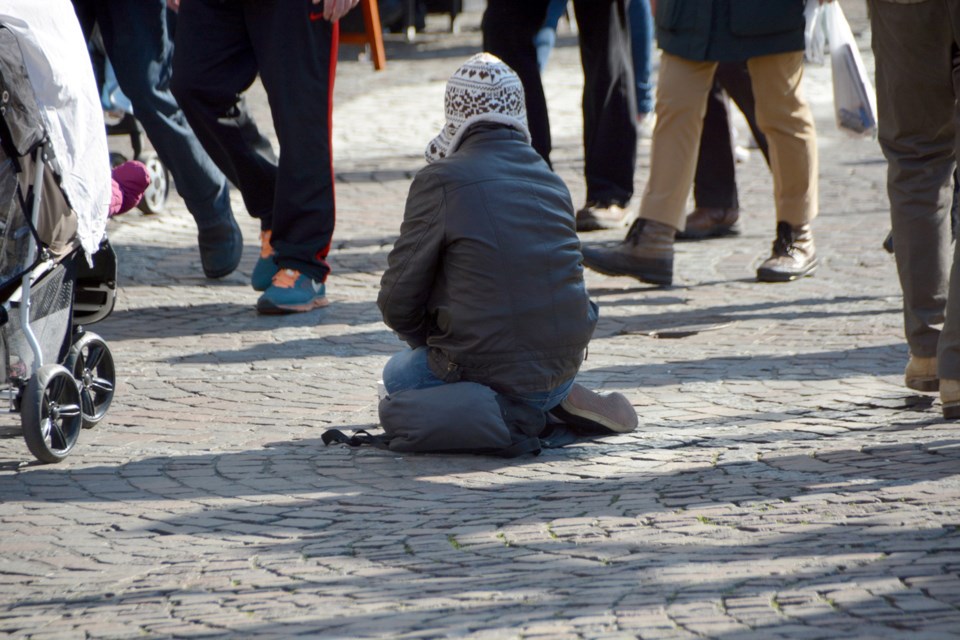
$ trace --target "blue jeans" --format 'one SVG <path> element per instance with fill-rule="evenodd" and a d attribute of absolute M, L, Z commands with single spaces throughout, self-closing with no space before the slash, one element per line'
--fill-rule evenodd
<path fill-rule="evenodd" d="M 637 114 L 647 114 L 653 111 L 653 86 L 651 82 L 652 55 L 654 31 L 651 11 L 650 0 L 630 0 L 628 6 L 628 18 L 630 25 L 632 56 L 636 88 Z"/>
<path fill-rule="evenodd" d="M 226 178 L 209 157 L 194 133 L 170 91 L 170 84 L 173 47 L 169 21 L 171 17 L 164 0 L 72 0 L 85 34 L 89 35 L 94 20 L 99 24 L 106 53 L 112 64 L 120 87 L 132 104 L 134 112 L 161 161 L 170 172 L 179 194 L 200 228 L 207 228 L 220 225 L 233 217 Z"/>
<path fill-rule="evenodd" d="M 534 42 L 537 52 L 537 61 L 541 74 L 546 67 L 546 65 L 556 41 L 556 34 L 560 17 L 564 15 L 569 0 L 550 0 L 547 10 L 546 18 L 543 25 L 534 38 Z"/>
<path fill-rule="evenodd" d="M 442 380 L 436 377 L 430 368 L 427 361 L 428 347 L 422 346 L 415 349 L 407 349 L 392 356 L 385 366 L 383 372 L 383 382 L 388 394 L 395 394 L 406 390 L 435 387 L 446 383 Z M 574 382 L 573 377 L 553 390 L 520 394 L 510 394 L 513 398 L 545 412 L 555 408 L 568 395 Z"/>

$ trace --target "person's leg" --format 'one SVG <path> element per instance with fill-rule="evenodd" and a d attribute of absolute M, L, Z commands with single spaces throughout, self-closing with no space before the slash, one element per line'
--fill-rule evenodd
<path fill-rule="evenodd" d="M 650 4 L 650 0 L 629 0 L 628 9 L 628 16 L 630 27 L 631 50 L 635 82 L 638 122 L 653 111 L 653 85 L 651 79 L 654 31 Z"/>
<path fill-rule="evenodd" d="M 306 311 L 327 304 L 324 284 L 331 269 L 326 261 L 335 227 L 335 199 L 331 136 L 333 87 L 338 50 L 338 26 L 323 19 L 321 9 L 308 2 L 290 2 L 286 0 L 243 0 L 244 17 L 258 64 L 260 78 L 268 97 L 280 149 L 270 241 L 279 270 L 256 305 L 260 313 L 285 313 Z"/>
<path fill-rule="evenodd" d="M 686 218 L 684 229 L 677 233 L 677 239 L 693 240 L 739 234 L 739 206 L 735 172 L 735 160 L 726 97 L 716 76 L 713 85 L 709 93 L 701 137 L 693 188 L 695 208 Z"/>
<path fill-rule="evenodd" d="M 716 78 L 720 85 L 730 98 L 737 106 L 743 115 L 759 148 L 769 166 L 769 151 L 766 137 L 757 124 L 755 112 L 755 98 L 753 92 L 747 62 L 723 62 L 718 65 Z"/>
<path fill-rule="evenodd" d="M 578 24 L 582 68 L 584 73 L 583 112 L 583 126 L 586 197 L 587 203 L 627 205 L 633 194 L 636 159 L 636 99 L 634 88 L 629 29 L 624 0 L 574 0 L 575 13 Z"/>
<path fill-rule="evenodd" d="M 609 275 L 627 275 L 649 283 L 667 285 L 672 283 L 675 232 L 684 226 L 684 214 L 694 175 L 708 93 L 716 70 L 717 63 L 691 61 L 665 53 L 662 55 L 655 107 L 657 117 L 651 146 L 650 173 L 641 203 L 639 217 L 621 244 L 611 249 L 583 248 L 584 264 L 590 268 Z"/>
<path fill-rule="evenodd" d="M 757 123 L 769 142 L 770 164 L 773 177 L 777 223 L 776 236 L 770 257 L 761 264 L 757 271 L 757 280 L 769 282 L 786 282 L 813 274 L 818 265 L 810 223 L 817 216 L 818 200 L 818 161 L 815 129 L 812 114 L 801 93 L 801 83 L 803 72 L 803 51 L 754 57 L 747 62 L 756 101 L 755 110 Z"/>
<path fill-rule="evenodd" d="M 552 410 L 561 404 L 561 403 L 569 394 L 574 384 L 574 379 L 570 379 L 553 389 L 541 392 L 531 392 L 520 394 L 511 394 L 511 397 L 542 411 L 547 412 Z"/>
<path fill-rule="evenodd" d="M 541 73 L 544 71 L 555 44 L 558 25 L 560 17 L 564 14 L 569 0 L 550 0 L 544 21 L 534 38 L 534 42 L 536 50 L 538 68 Z"/>
<path fill-rule="evenodd" d="M 438 386 L 446 383 L 433 373 L 428 364 L 428 347 L 423 346 L 415 349 L 406 349 L 397 353 L 390 358 L 384 368 L 382 375 L 383 384 L 387 394 L 392 395 L 411 389 L 417 389 Z"/>
<path fill-rule="evenodd" d="M 719 82 L 715 79 L 708 96 L 706 111 L 704 116 L 693 188 L 695 207 L 700 208 L 730 209 L 739 207 L 735 176 L 735 160 L 725 96 Z"/>
<path fill-rule="evenodd" d="M 657 89 L 656 111 L 657 117 L 651 149 L 650 172 L 640 209 L 640 217 L 667 225 L 678 230 L 684 226 L 684 212 L 695 172 L 707 101 L 717 64 L 708 62 L 695 62 L 665 53 L 662 57 Z"/>
<path fill-rule="evenodd" d="M 544 21 L 549 0 L 525 0 L 521 3 L 514 0 L 489 0 L 482 19 L 483 49 L 501 59 L 516 72 L 524 87 L 528 124 L 534 149 L 549 163 L 551 144 L 550 128 L 546 102 L 540 75 L 534 38 Z"/>
<path fill-rule="evenodd" d="M 258 65 L 249 38 L 241 5 L 233 2 L 223 3 L 210 0 L 191 0 L 180 5 L 177 23 L 171 87 L 187 119 L 206 150 L 231 182 L 241 191 L 248 214 L 260 220 L 261 229 L 270 229 L 277 169 L 275 159 L 263 151 L 270 148 L 265 140 L 253 145 L 251 138 L 259 134 L 244 108 L 241 95 L 256 80 Z"/>
<path fill-rule="evenodd" d="M 955 124 L 951 53 L 953 39 L 943 2 L 931 2 L 905 6 L 884 2 L 871 2 L 872 44 L 875 56 L 880 145 L 888 162 L 887 186 L 895 246 L 895 254 L 903 297 L 905 335 L 912 357 L 931 359 L 937 357 L 941 325 L 944 321 L 951 259 L 949 206 L 952 193 L 950 181 L 954 166 Z M 916 379 L 909 367 L 905 377 L 907 385 L 922 390 L 936 390 L 937 379 Z M 960 379 L 960 359 L 953 354 L 952 363 L 943 363 L 942 377 Z M 944 348 L 952 353 L 956 347 L 944 341 Z"/>
<path fill-rule="evenodd" d="M 134 112 L 161 161 L 171 173 L 178 192 L 197 223 L 204 271 L 209 277 L 222 277 L 232 272 L 238 265 L 242 250 L 242 239 L 231 209 L 226 177 L 214 164 L 189 125 L 169 88 L 172 63 L 173 45 L 167 29 L 167 9 L 163 0 L 96 0 L 96 20 L 99 25 L 106 53 L 113 65 L 119 86 L 132 103 Z M 76 0 L 78 5 L 91 4 L 88 0 Z"/>

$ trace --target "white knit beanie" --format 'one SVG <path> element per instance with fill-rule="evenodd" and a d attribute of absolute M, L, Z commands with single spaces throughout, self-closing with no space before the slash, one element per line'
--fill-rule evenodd
<path fill-rule="evenodd" d="M 445 112 L 447 121 L 440 134 L 429 143 L 424 154 L 428 163 L 447 157 L 456 151 L 466 130 L 475 122 L 490 122 L 504 124 L 520 131 L 529 143 L 531 139 L 527 124 L 524 93 L 521 81 L 514 71 L 500 59 L 488 53 L 481 53 L 473 56 L 454 73 L 447 83 L 445 97 Z"/>

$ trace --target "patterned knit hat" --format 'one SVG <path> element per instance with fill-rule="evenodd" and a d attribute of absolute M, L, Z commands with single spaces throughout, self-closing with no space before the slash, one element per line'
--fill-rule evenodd
<path fill-rule="evenodd" d="M 527 125 L 524 93 L 521 81 L 514 71 L 497 57 L 487 53 L 480 53 L 470 58 L 452 75 L 446 86 L 445 103 L 446 124 L 437 137 L 426 147 L 425 156 L 428 163 L 447 157 L 456 151 L 464 134 L 471 125 L 477 122 L 490 122 L 503 124 L 518 130 L 526 137 L 528 143 L 531 139 Z"/>

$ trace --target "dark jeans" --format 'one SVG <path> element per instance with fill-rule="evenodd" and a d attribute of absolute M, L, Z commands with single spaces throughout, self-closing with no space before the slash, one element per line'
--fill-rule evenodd
<path fill-rule="evenodd" d="M 271 241 L 279 267 L 295 269 L 323 282 L 330 270 L 326 262 L 335 225 L 334 182 L 331 153 L 330 126 L 338 37 L 337 26 L 321 18 L 322 7 L 306 1 L 276 0 L 191 0 L 181 5 L 176 36 L 173 90 L 202 143 L 226 175 L 239 187 L 250 215 L 260 219 L 261 229 L 272 231 Z M 250 136 L 250 119 L 239 96 L 253 84 L 258 75 L 266 91 L 280 148 L 279 160 L 274 160 L 262 135 Z"/>
<path fill-rule="evenodd" d="M 632 196 L 636 154 L 636 103 L 631 58 L 629 28 L 624 0 L 574 0 L 574 8 L 579 30 L 579 42 L 585 83 L 583 98 L 585 176 L 588 202 L 625 204 Z M 484 50 L 498 56 L 516 71 L 524 86 L 528 120 L 534 148 L 549 162 L 551 146 L 548 113 L 537 62 L 537 54 L 534 38 L 544 22 L 549 0 L 488 0 L 482 23 Z"/>
<path fill-rule="evenodd" d="M 723 62 L 718 65 L 713 85 L 708 99 L 694 184 L 694 197 L 697 208 L 720 208 L 724 209 L 739 208 L 738 194 L 735 177 L 735 157 L 726 104 L 723 97 L 723 90 L 727 93 L 744 115 L 754 137 L 769 165 L 768 148 L 766 138 L 757 125 L 754 113 L 755 102 L 746 62 Z"/>
<path fill-rule="evenodd" d="M 223 174 L 211 160 L 191 128 L 170 91 L 171 64 L 173 46 L 168 27 L 168 13 L 164 0 L 72 0 L 85 34 L 88 38 L 95 23 L 99 24 L 106 53 L 112 63 L 121 89 L 131 101 L 135 114 L 161 161 L 171 173 L 178 192 L 201 229 L 221 224 L 232 217 L 227 182 Z"/>
<path fill-rule="evenodd" d="M 628 17 L 630 25 L 632 58 L 634 71 L 638 114 L 647 114 L 653 111 L 654 107 L 653 94 L 653 85 L 651 80 L 654 36 L 654 28 L 650 0 L 630 0 L 628 6 Z"/>

